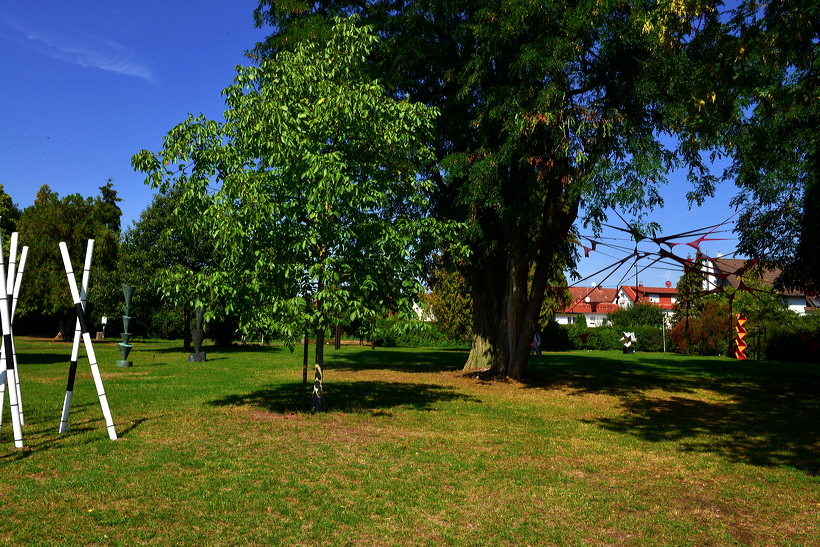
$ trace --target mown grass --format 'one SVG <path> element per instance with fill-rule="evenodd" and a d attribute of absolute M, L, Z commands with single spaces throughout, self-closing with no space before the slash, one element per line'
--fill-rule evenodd
<path fill-rule="evenodd" d="M 144 342 L 134 345 L 132 369 L 114 367 L 119 354 L 113 341 L 95 345 L 120 440 L 109 442 L 86 359 L 81 360 L 68 433 L 57 434 L 71 346 L 47 341 L 18 340 L 25 418 L 26 450 L 13 449 L 7 407 L 0 436 L 0 543 L 84 545 L 435 545 L 819 545 L 820 497 L 820 374 L 813 366 L 680 357 L 669 354 L 569 353 L 533 358 L 531 378 L 525 382 L 490 382 L 459 371 L 467 353 L 453 350 L 344 348 L 326 351 L 326 413 L 301 412 L 301 356 L 278 347 L 207 350 L 209 362 L 192 363 L 171 343 Z"/>

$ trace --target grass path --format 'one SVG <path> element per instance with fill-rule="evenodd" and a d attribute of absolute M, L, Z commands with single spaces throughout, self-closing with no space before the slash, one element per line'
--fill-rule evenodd
<path fill-rule="evenodd" d="M 7 407 L 0 436 L 0 544 L 89 545 L 812 545 L 820 545 L 820 375 L 816 366 L 685 358 L 667 354 L 624 355 L 612 352 L 549 354 L 534 361 L 528 382 L 486 382 L 460 372 L 465 352 L 418 349 L 370 349 L 353 346 L 328 351 L 325 384 L 328 412 L 314 415 L 297 410 L 301 389 L 301 357 L 282 348 L 207 350 L 208 363 L 186 363 L 186 355 L 166 343 L 137 343 L 130 357 L 136 366 L 123 370 L 112 365 L 119 358 L 115 342 L 95 346 L 120 440 L 109 442 L 86 360 L 81 360 L 68 434 L 57 434 L 70 345 L 23 339 L 16 344 L 20 355 L 27 449 L 14 450 Z"/>

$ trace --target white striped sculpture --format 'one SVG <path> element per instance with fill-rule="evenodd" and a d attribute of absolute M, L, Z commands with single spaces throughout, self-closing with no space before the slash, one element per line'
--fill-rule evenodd
<path fill-rule="evenodd" d="M 88 357 L 92 373 L 110 440 L 116 440 L 117 436 L 98 365 L 85 315 L 85 306 L 94 244 L 94 240 L 89 240 L 85 259 L 81 290 L 78 290 L 66 243 L 62 242 L 59 244 L 73 302 L 76 309 L 77 317 L 67 385 L 59 431 L 63 433 L 67 431 L 71 401 L 73 396 L 74 382 L 76 374 L 80 340 L 82 338 Z"/>
<path fill-rule="evenodd" d="M 15 310 L 27 254 L 28 247 L 23 247 L 18 268 L 17 261 L 18 233 L 14 232 L 11 236 L 8 271 L 6 271 L 1 242 L 0 243 L 0 323 L 3 340 L 0 350 L 0 426 L 2 421 L 6 388 L 8 387 L 9 401 L 15 447 L 20 448 L 24 447 L 22 431 L 24 419 L 18 367 L 12 332 L 13 318 Z"/>

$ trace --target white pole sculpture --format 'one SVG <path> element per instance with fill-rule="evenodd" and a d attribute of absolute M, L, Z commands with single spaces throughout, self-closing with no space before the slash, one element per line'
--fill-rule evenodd
<path fill-rule="evenodd" d="M 78 290 L 66 243 L 60 242 L 60 249 L 77 315 L 77 322 L 88 356 L 93 377 L 105 420 L 110 440 L 116 440 L 117 436 L 98 366 L 85 316 L 83 302 L 85 295 L 85 286 L 82 300 Z M 76 372 L 76 363 L 79 346 L 76 334 L 73 348 L 77 350 L 72 352 L 72 365 L 70 369 L 66 397 L 64 401 L 63 418 L 60 427 L 60 432 L 66 432 L 68 412 L 73 391 L 74 376 Z M 86 258 L 83 280 L 84 285 L 87 284 L 87 277 L 89 273 L 94 240 L 89 240 Z"/>
<path fill-rule="evenodd" d="M 66 432 L 68 425 L 68 419 L 72 399 L 78 360 L 80 342 L 82 338 L 82 332 L 79 314 L 75 324 L 75 332 L 73 340 L 72 351 L 70 359 L 70 365 L 66 391 L 59 430 L 60 434 Z M 95 241 L 89 239 L 85 258 L 83 274 L 80 289 L 80 299 L 83 310 L 85 309 L 88 288 L 90 277 L 90 269 L 94 246 Z"/>
<path fill-rule="evenodd" d="M 19 264 L 16 274 L 14 274 L 14 263 L 16 259 L 17 251 L 18 232 L 14 232 L 11 236 L 10 255 L 10 266 L 6 284 L 7 296 L 11 297 L 10 322 L 10 326 L 13 332 L 13 325 L 15 310 L 28 250 L 27 246 L 23 247 Z M 21 425 L 24 425 L 24 420 L 21 391 L 20 386 L 20 377 L 12 331 L 12 358 L 15 371 L 18 408 L 20 416 Z M 2 423 L 2 417 L 6 386 L 4 381 L 0 386 L 0 426 Z M 2 364 L 5 357 L 5 348 L 0 344 L 0 368 L 4 368 Z M 13 287 L 10 286 L 13 279 Z"/>
<path fill-rule="evenodd" d="M 3 339 L 2 350 L 0 356 L 0 385 L 8 387 L 10 410 L 12 420 L 14 443 L 16 448 L 23 448 L 22 426 L 19 399 L 19 389 L 16 370 L 13 357 L 13 345 L 10 315 L 11 302 L 7 290 L 7 281 L 4 258 L 2 250 L 2 244 L 0 240 L 0 326 L 2 326 Z M 16 254 L 16 238 L 13 238 L 13 245 Z M 2 406 L 0 406 L 0 416 L 2 413 Z"/>
<path fill-rule="evenodd" d="M 14 318 L 23 274 L 28 251 L 28 247 L 24 246 L 21 253 L 20 261 L 18 266 L 14 286 L 11 295 L 10 324 L 13 331 Z M 13 336 L 12 338 L 12 354 L 14 366 L 16 373 L 17 388 L 19 409 L 20 411 L 21 424 L 25 425 L 20 384 L 20 376 Z"/>
<path fill-rule="evenodd" d="M 18 232 L 12 232 L 10 240 L 9 264 L 5 288 L 10 307 L 10 328 L 12 331 L 12 358 L 14 369 L 15 369 L 17 398 L 21 424 L 25 424 L 23 404 L 20 383 L 20 376 L 13 335 L 13 327 L 15 310 L 27 254 L 28 247 L 24 246 L 22 252 L 19 267 L 16 263 L 18 243 Z M 0 398 L 0 407 L 2 407 L 2 398 Z M 3 347 L 2 351 L 6 351 Z M 0 414 L 0 422 L 2 417 Z"/>

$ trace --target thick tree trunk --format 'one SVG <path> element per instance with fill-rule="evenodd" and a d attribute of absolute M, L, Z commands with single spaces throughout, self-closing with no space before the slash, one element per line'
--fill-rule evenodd
<path fill-rule="evenodd" d="M 530 348 L 554 261 L 563 255 L 567 235 L 577 215 L 578 202 L 562 210 L 560 197 L 545 199 L 537 238 L 532 242 L 532 233 L 510 231 L 508 245 L 498 244 L 502 249 L 484 259 L 468 273 L 473 299 L 473 344 L 464 370 L 481 369 L 494 376 L 521 379 L 526 376 Z M 535 267 L 530 279 L 530 268 L 534 263 Z"/>
<path fill-rule="evenodd" d="M 529 347 L 534 331 L 544 292 L 543 288 L 531 295 L 528 286 L 529 261 L 519 252 L 513 252 L 504 260 L 487 261 L 487 267 L 472 276 L 474 321 L 471 352 L 463 370 L 486 370 L 488 374 L 500 377 L 522 378 L 526 375 Z M 530 302 L 535 296 L 538 302 Z"/>

